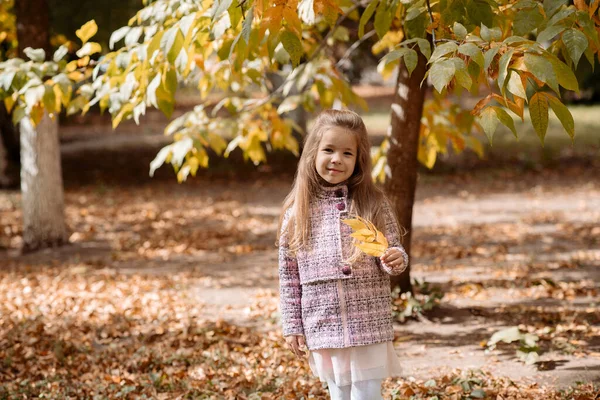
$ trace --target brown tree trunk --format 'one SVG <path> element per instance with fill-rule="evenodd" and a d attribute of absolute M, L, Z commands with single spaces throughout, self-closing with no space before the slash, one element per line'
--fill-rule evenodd
<path fill-rule="evenodd" d="M 412 214 L 415 196 L 418 164 L 417 156 L 422 113 L 425 95 L 425 83 L 421 88 L 421 83 L 426 72 L 426 58 L 419 52 L 419 61 L 417 66 L 410 77 L 404 63 L 400 63 L 395 95 L 391 110 L 391 128 L 390 147 L 386 158 L 392 175 L 386 181 L 384 189 L 394 208 L 400 224 L 407 232 L 401 241 L 410 257 L 412 225 Z M 412 291 L 409 265 L 404 273 L 392 277 L 392 287 L 400 287 L 401 292 Z"/>
<path fill-rule="evenodd" d="M 7 110 L 3 102 L 0 102 L 0 187 L 18 187 L 19 181 L 19 177 L 20 159 L 19 154 L 20 150 L 18 130 L 14 125 L 12 121 L 12 116 Z"/>
<path fill-rule="evenodd" d="M 30 118 L 26 117 L 19 122 L 20 133 L 21 183 L 23 218 L 23 251 L 31 251 L 42 248 L 58 246 L 67 242 L 68 238 L 64 212 L 64 194 L 61 169 L 58 129 L 58 114 L 52 119 L 46 112 L 38 125 L 34 126 Z M 49 20 L 49 9 L 47 0 L 16 0 L 15 7 L 19 56 L 23 57 L 23 50 L 28 47 L 45 49 L 46 59 L 50 59 Z"/>
<path fill-rule="evenodd" d="M 51 50 L 50 41 L 50 33 L 49 8 L 47 0 L 18 0 L 14 2 L 14 8 L 16 19 L 19 57 L 23 57 L 23 50 L 28 47 L 36 49 L 40 48 L 46 50 L 46 58 L 49 59 Z"/>
<path fill-rule="evenodd" d="M 58 136 L 58 121 L 56 115 L 53 120 L 46 112 L 39 124 L 35 127 L 28 117 L 23 118 L 20 123 L 21 151 L 21 183 L 23 218 L 23 252 L 31 251 L 42 248 L 59 246 L 67 242 L 67 231 L 64 213 L 64 195 L 60 159 L 60 152 Z"/>

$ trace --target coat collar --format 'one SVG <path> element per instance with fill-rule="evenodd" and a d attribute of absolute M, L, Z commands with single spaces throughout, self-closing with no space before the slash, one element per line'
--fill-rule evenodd
<path fill-rule="evenodd" d="M 341 183 L 336 185 L 328 186 L 323 185 L 319 185 L 319 189 L 316 197 L 322 199 L 348 198 L 348 188 L 344 181 Z"/>

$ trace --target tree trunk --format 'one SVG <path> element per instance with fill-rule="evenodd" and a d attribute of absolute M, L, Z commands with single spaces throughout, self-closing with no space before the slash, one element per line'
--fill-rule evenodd
<path fill-rule="evenodd" d="M 23 220 L 23 251 L 31 251 L 41 248 L 58 246 L 67 242 L 67 231 L 65 222 L 63 186 L 60 161 L 60 153 L 58 135 L 58 120 L 50 118 L 46 112 L 40 123 L 34 127 L 29 118 L 23 118 L 20 123 L 21 149 L 21 181 Z"/>
<path fill-rule="evenodd" d="M 412 225 L 412 212 L 414 204 L 418 165 L 417 156 L 422 113 L 425 95 L 425 84 L 420 87 L 426 71 L 426 58 L 418 51 L 419 57 L 418 65 L 410 77 L 404 63 L 400 63 L 395 96 L 391 109 L 391 129 L 390 146 L 387 156 L 388 165 L 391 171 L 391 176 L 386 181 L 384 189 L 394 208 L 400 224 L 407 232 L 401 241 L 410 257 Z M 413 291 L 410 279 L 410 264 L 404 273 L 392 277 L 392 287 L 400 287 L 401 292 Z"/>
<path fill-rule="evenodd" d="M 51 50 L 50 41 L 49 8 L 47 0 L 18 0 L 14 2 L 14 9 L 16 18 L 19 58 L 24 56 L 23 50 L 28 47 L 45 49 L 46 53 L 46 58 L 49 59 Z"/>
<path fill-rule="evenodd" d="M 0 102 L 0 187 L 18 187 L 19 183 L 19 179 L 20 159 L 19 155 L 20 151 L 18 130 L 13 124 L 11 114 L 7 111 L 3 102 Z"/>

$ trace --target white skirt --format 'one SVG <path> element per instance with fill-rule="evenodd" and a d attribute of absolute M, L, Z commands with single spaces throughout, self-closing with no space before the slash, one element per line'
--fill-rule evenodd
<path fill-rule="evenodd" d="M 377 379 L 381 379 L 402 374 L 400 363 L 391 341 L 369 345 L 335 349 L 320 349 L 309 352 L 309 365 L 314 375 L 318 377 L 322 382 L 335 381 L 337 386 L 344 386 L 361 381 Z"/>

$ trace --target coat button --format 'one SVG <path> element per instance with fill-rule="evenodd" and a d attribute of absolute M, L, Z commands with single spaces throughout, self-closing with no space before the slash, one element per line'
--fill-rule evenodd
<path fill-rule="evenodd" d="M 345 210 L 345 204 L 343 203 L 338 203 L 336 206 L 339 211 L 341 211 Z"/>
<path fill-rule="evenodd" d="M 334 194 L 335 194 L 336 197 L 342 197 L 344 196 L 344 192 L 342 190 L 338 189 L 339 190 L 336 190 Z"/>
<path fill-rule="evenodd" d="M 351 267 L 347 266 L 344 266 L 342 269 L 342 273 L 345 275 L 350 275 L 351 273 Z"/>

